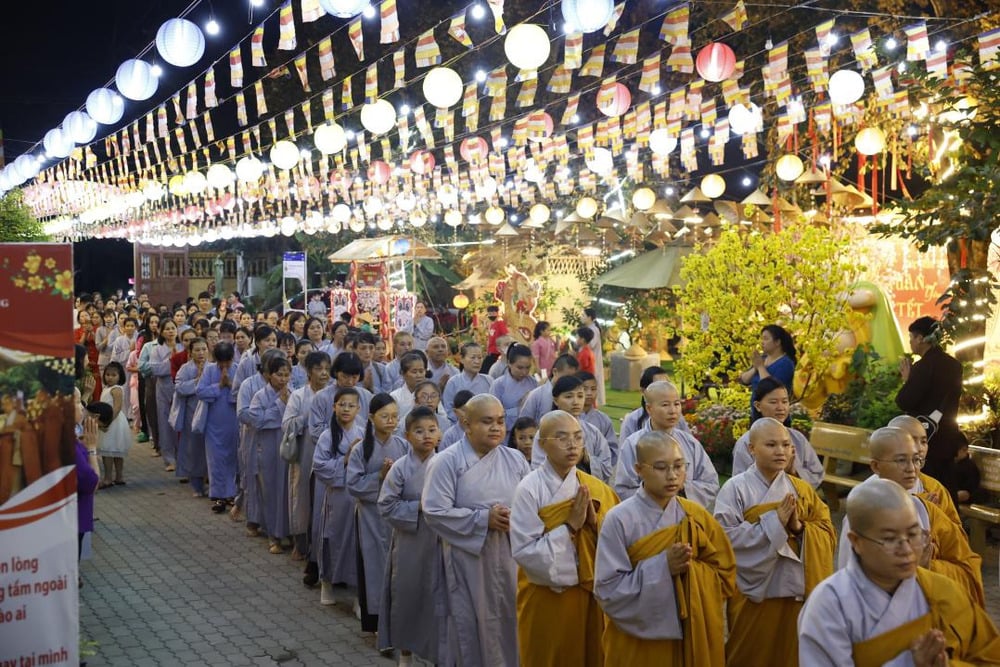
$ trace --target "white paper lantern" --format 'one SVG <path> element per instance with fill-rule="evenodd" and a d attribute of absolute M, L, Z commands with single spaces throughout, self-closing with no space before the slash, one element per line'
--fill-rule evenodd
<path fill-rule="evenodd" d="M 396 198 L 396 204 L 399 209 L 405 212 L 409 212 L 415 209 L 417 202 L 415 196 L 410 192 L 401 192 Z"/>
<path fill-rule="evenodd" d="M 106 125 L 116 124 L 122 117 L 124 110 L 124 99 L 114 91 L 106 88 L 99 88 L 89 94 L 86 101 L 86 109 L 91 118 L 98 123 Z"/>
<path fill-rule="evenodd" d="M 614 0 L 562 0 L 562 12 L 563 18 L 567 25 L 567 31 L 580 31 L 586 33 L 595 32 L 605 27 L 612 18 L 614 10 Z"/>
<path fill-rule="evenodd" d="M 705 195 L 711 199 L 715 199 L 721 196 L 726 191 L 726 183 L 724 178 L 717 174 L 710 174 L 701 179 L 700 188 Z"/>
<path fill-rule="evenodd" d="M 664 156 L 672 152 L 677 145 L 677 138 L 670 135 L 665 128 L 661 128 L 652 131 L 649 136 L 649 143 L 650 149 L 655 155 Z"/>
<path fill-rule="evenodd" d="M 424 96 L 429 103 L 438 108 L 447 109 L 459 102 L 463 94 L 463 81 L 456 71 L 448 67 L 435 67 L 428 72 L 423 81 L 422 87 Z"/>
<path fill-rule="evenodd" d="M 529 217 L 532 223 L 537 225 L 541 225 L 550 220 L 551 215 L 551 211 L 547 205 L 539 203 L 532 206 L 529 212 Z"/>
<path fill-rule="evenodd" d="M 326 13 L 339 18 L 351 18 L 363 12 L 370 4 L 369 0 L 319 0 L 319 3 Z"/>
<path fill-rule="evenodd" d="M 444 207 L 449 208 L 457 206 L 459 197 L 459 192 L 457 188 L 449 183 L 443 183 L 437 190 L 437 198 Z"/>
<path fill-rule="evenodd" d="M 593 149 L 593 155 L 586 160 L 587 168 L 597 174 L 603 176 L 610 174 L 614 167 L 613 156 L 609 149 L 598 147 Z"/>
<path fill-rule="evenodd" d="M 453 209 L 449 209 L 444 215 L 444 220 L 447 225 L 454 228 L 460 226 L 463 220 L 463 217 L 460 211 Z"/>
<path fill-rule="evenodd" d="M 484 217 L 487 223 L 495 226 L 502 224 L 506 216 L 505 215 L 504 210 L 496 206 L 490 206 L 485 212 Z"/>
<path fill-rule="evenodd" d="M 184 179 L 184 188 L 188 194 L 200 194 L 204 192 L 208 185 L 207 179 L 205 175 L 198 171 L 193 171 L 185 174 Z"/>
<path fill-rule="evenodd" d="M 160 182 L 156 181 L 149 181 L 143 186 L 142 193 L 146 201 L 155 201 L 161 199 L 166 194 L 166 190 Z"/>
<path fill-rule="evenodd" d="M 56 128 L 49 131 L 44 135 L 43 144 L 47 154 L 53 157 L 62 158 L 67 157 L 74 148 L 74 144 L 71 138 L 64 132 L 60 129 Z"/>
<path fill-rule="evenodd" d="M 380 197 L 372 196 L 366 199 L 363 205 L 366 213 L 370 216 L 375 216 L 382 212 L 384 208 L 384 202 Z"/>
<path fill-rule="evenodd" d="M 277 167 L 281 169 L 287 170 L 291 169 L 297 165 L 301 157 L 300 151 L 295 144 L 287 140 L 282 140 L 275 143 L 270 149 L 269 154 L 272 163 Z"/>
<path fill-rule="evenodd" d="M 195 64 L 202 58 L 205 48 L 205 38 L 199 27 L 191 21 L 181 18 L 175 18 L 167 21 L 161 25 L 157 33 L 155 41 L 158 53 L 167 63 L 179 67 L 187 67 Z"/>
<path fill-rule="evenodd" d="M 253 156 L 246 156 L 237 161 L 235 169 L 237 177 L 241 182 L 248 183 L 255 182 L 260 178 L 264 171 L 264 165 L 260 160 Z"/>
<path fill-rule="evenodd" d="M 6 192 L 13 187 L 12 177 L 5 167 L 0 173 L 0 191 Z"/>
<path fill-rule="evenodd" d="M 797 155 L 791 154 L 787 154 L 779 158 L 775 166 L 775 172 L 779 179 L 789 182 L 795 181 L 804 171 L 804 165 L 801 159 Z"/>
<path fill-rule="evenodd" d="M 349 228 L 352 232 L 359 233 L 363 232 L 365 229 L 365 225 L 364 221 L 356 217 L 352 217 L 348 225 Z"/>
<path fill-rule="evenodd" d="M 855 137 L 855 146 L 858 152 L 863 155 L 868 156 L 879 154 L 885 149 L 886 143 L 886 138 L 884 132 L 880 129 L 876 127 L 869 127 L 861 130 Z"/>
<path fill-rule="evenodd" d="M 158 83 L 150 65 L 143 60 L 131 59 L 125 61 L 116 71 L 115 82 L 119 92 L 124 96 L 132 100 L 141 101 L 148 99 L 156 92 Z"/>
<path fill-rule="evenodd" d="M 541 26 L 533 24 L 518 24 L 509 30 L 504 42 L 505 53 L 510 63 L 523 70 L 536 70 L 548 59 L 551 48 L 549 36 Z"/>
<path fill-rule="evenodd" d="M 337 203 L 332 209 L 330 213 L 331 219 L 340 225 L 344 225 L 350 221 L 352 214 L 350 207 L 346 204 L 342 203 Z"/>
<path fill-rule="evenodd" d="M 580 217 L 588 219 L 592 218 L 596 215 L 598 208 L 598 204 L 596 200 L 590 197 L 583 197 L 578 202 L 576 208 L 576 212 Z"/>
<path fill-rule="evenodd" d="M 384 99 L 380 99 L 373 103 L 363 105 L 360 116 L 362 125 L 370 132 L 374 135 L 380 135 L 389 131 L 395 127 L 396 123 L 396 112 L 391 103 Z"/>
<path fill-rule="evenodd" d="M 16 185 L 20 184 L 36 176 L 39 171 L 39 162 L 32 156 L 27 154 L 23 154 L 16 159 L 12 165 L 13 176 L 16 176 L 17 180 Z M 66 157 L 64 156 L 55 156 L 58 157 Z"/>
<path fill-rule="evenodd" d="M 345 131 L 339 124 L 333 123 L 320 125 L 314 132 L 314 143 L 316 147 L 322 154 L 327 155 L 341 152 L 347 146 L 347 140 Z"/>
<path fill-rule="evenodd" d="M 733 106 L 729 112 L 728 117 L 731 130 L 738 135 L 742 135 L 762 130 L 762 115 L 759 107 L 755 104 L 751 102 L 749 106 L 739 103 Z"/>
<path fill-rule="evenodd" d="M 375 220 L 375 224 L 377 228 L 381 231 L 390 231 L 393 226 L 393 221 L 391 218 L 382 216 Z"/>
<path fill-rule="evenodd" d="M 282 218 L 279 225 L 281 234 L 287 237 L 293 236 L 298 229 L 298 224 L 295 218 L 290 216 Z"/>
<path fill-rule="evenodd" d="M 640 211 L 647 211 L 655 204 L 656 196 L 655 192 L 649 188 L 644 187 L 638 189 L 633 193 L 632 200 L 633 206 Z"/>
<path fill-rule="evenodd" d="M 410 216 L 409 222 L 411 226 L 415 228 L 421 228 L 425 226 L 427 222 L 427 216 L 422 212 L 419 211 Z"/>
<path fill-rule="evenodd" d="M 97 130 L 97 124 L 86 112 L 78 111 L 72 111 L 64 118 L 62 126 L 63 131 L 77 144 L 87 144 L 95 138 Z"/>
<path fill-rule="evenodd" d="M 476 196 L 480 199 L 490 199 L 495 195 L 498 189 L 497 181 L 492 177 L 487 176 L 481 181 L 475 184 L 475 188 Z"/>
<path fill-rule="evenodd" d="M 865 83 L 862 75 L 853 70 L 838 70 L 829 78 L 829 94 L 832 102 L 841 105 L 852 104 L 860 99 L 864 93 L 865 87 Z"/>
<path fill-rule="evenodd" d="M 210 186 L 217 189 L 224 189 L 229 187 L 234 183 L 235 179 L 233 172 L 228 166 L 221 164 L 214 164 L 209 167 L 206 175 L 207 181 Z"/>

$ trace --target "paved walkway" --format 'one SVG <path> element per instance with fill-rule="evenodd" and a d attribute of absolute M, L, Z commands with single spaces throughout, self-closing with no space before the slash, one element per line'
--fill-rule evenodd
<path fill-rule="evenodd" d="M 213 515 L 208 499 L 192 498 L 191 489 L 163 471 L 161 459 L 151 457 L 148 445 L 136 445 L 126 463 L 127 485 L 98 492 L 95 514 L 97 519 L 93 559 L 82 565 L 81 636 L 97 642 L 97 655 L 87 659 L 89 667 L 116 666 L 197 665 L 217 667 L 240 665 L 307 667 L 324 665 L 389 666 L 395 663 L 374 651 L 374 635 L 362 633 L 351 611 L 353 596 L 338 588 L 338 605 L 320 607 L 318 589 L 306 589 L 301 583 L 301 566 L 286 555 L 269 555 L 266 539 L 245 537 L 243 524 L 234 523 L 227 515 Z M 1000 621 L 1000 589 L 997 576 L 998 550 L 992 546 L 984 557 L 984 576 L 988 610 L 995 621 Z"/>

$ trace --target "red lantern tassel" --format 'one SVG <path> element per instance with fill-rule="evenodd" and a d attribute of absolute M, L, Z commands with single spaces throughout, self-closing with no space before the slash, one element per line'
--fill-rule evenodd
<path fill-rule="evenodd" d="M 864 169 L 866 162 L 865 156 L 858 152 L 857 186 L 859 191 L 863 192 L 865 191 L 864 174 Z"/>
<path fill-rule="evenodd" d="M 872 206 L 872 213 L 873 217 L 877 215 L 878 211 L 878 174 L 879 170 L 878 165 L 878 156 L 873 156 L 872 161 L 871 193 L 873 201 Z"/>
<path fill-rule="evenodd" d="M 967 244 L 965 237 L 958 240 L 960 255 L 960 269 L 966 269 L 968 260 L 967 251 Z"/>

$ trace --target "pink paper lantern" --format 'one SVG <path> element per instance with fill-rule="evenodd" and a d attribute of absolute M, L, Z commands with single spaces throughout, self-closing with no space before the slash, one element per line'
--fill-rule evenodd
<path fill-rule="evenodd" d="M 391 168 L 385 161 L 376 160 L 371 163 L 368 170 L 368 178 L 374 182 L 380 184 L 384 184 L 389 181 L 391 174 Z"/>
<path fill-rule="evenodd" d="M 414 173 L 422 175 L 430 173 L 435 168 L 435 159 L 431 152 L 424 150 L 419 150 L 412 153 L 410 157 L 410 168 Z"/>
<path fill-rule="evenodd" d="M 735 70 L 736 60 L 735 54 L 729 46 L 721 43 L 711 42 L 699 51 L 696 61 L 696 68 L 700 76 L 704 79 L 711 82 L 720 82 L 730 77 Z"/>
<path fill-rule="evenodd" d="M 619 83 L 615 83 L 611 92 L 607 97 L 603 105 L 598 105 L 598 109 L 605 115 L 609 117 L 618 117 L 622 115 L 627 111 L 631 104 L 631 94 L 628 88 L 623 84 Z"/>
<path fill-rule="evenodd" d="M 484 160 L 488 153 L 488 145 L 485 139 L 481 137 L 476 136 L 464 139 L 460 145 L 460 154 L 463 159 L 470 163 L 475 163 Z"/>
<path fill-rule="evenodd" d="M 528 139 L 532 141 L 541 141 L 550 136 L 554 129 L 554 122 L 551 116 L 547 113 L 543 111 L 535 111 L 528 115 Z"/>

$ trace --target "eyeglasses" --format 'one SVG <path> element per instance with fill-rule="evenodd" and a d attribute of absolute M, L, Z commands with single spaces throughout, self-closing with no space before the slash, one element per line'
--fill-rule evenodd
<path fill-rule="evenodd" d="M 441 397 L 437 392 L 431 393 L 426 392 L 422 392 L 414 396 L 419 400 L 426 400 L 437 399 Z"/>
<path fill-rule="evenodd" d="M 913 468 L 911 469 L 919 470 L 923 468 L 925 461 L 924 457 L 916 456 L 911 458 L 903 457 L 898 457 L 886 460 L 879 459 L 878 461 L 885 463 L 891 463 L 902 469 Z"/>
<path fill-rule="evenodd" d="M 883 540 L 879 540 L 868 537 L 856 531 L 852 531 L 860 537 L 879 546 L 886 553 L 892 555 L 900 552 L 904 544 L 908 545 L 913 552 L 922 550 L 928 544 L 929 538 L 929 532 L 922 530 L 918 533 Z"/>
<path fill-rule="evenodd" d="M 685 461 L 672 464 L 662 463 L 651 464 L 643 463 L 639 463 L 639 465 L 652 469 L 658 473 L 663 474 L 670 473 L 674 475 L 679 475 L 686 471 L 689 464 Z"/>
<path fill-rule="evenodd" d="M 571 434 L 567 433 L 558 433 L 554 436 L 543 438 L 540 439 L 544 440 L 555 440 L 564 449 L 576 448 L 584 446 L 584 436 L 582 431 Z"/>

